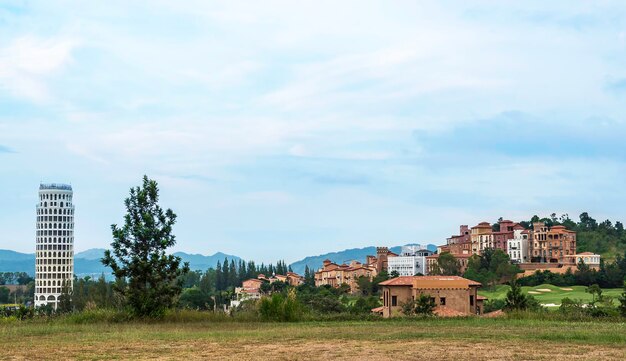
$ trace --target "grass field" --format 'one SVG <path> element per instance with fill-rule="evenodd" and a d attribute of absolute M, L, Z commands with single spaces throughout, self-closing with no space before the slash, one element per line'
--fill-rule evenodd
<path fill-rule="evenodd" d="M 548 284 L 544 284 L 534 287 L 521 287 L 524 293 L 532 295 L 542 304 L 551 304 L 560 305 L 563 298 L 568 297 L 572 299 L 581 299 L 585 302 L 592 302 L 592 295 L 586 292 L 585 293 L 586 286 L 574 286 L 560 287 Z M 487 297 L 490 299 L 504 299 L 510 287 L 507 285 L 497 285 L 493 291 L 489 291 L 484 289 L 479 291 L 479 294 Z M 617 306 L 617 298 L 624 290 L 620 288 L 614 289 L 603 289 L 603 295 L 613 297 L 613 301 Z"/>
<path fill-rule="evenodd" d="M 109 324 L 105 323 L 87 324 L 69 324 L 55 321 L 46 323 L 20 322 L 0 324 L 1 358 L 14 360 L 57 359 L 106 360 L 115 359 L 142 359 L 163 360 L 170 359 L 273 360 L 277 359 L 292 360 L 344 359 L 387 360 L 427 359 L 448 360 L 474 359 L 487 360 L 510 359 L 541 360 L 622 360 L 626 358 L 626 324 L 613 322 L 573 322 L 471 318 L 467 319 L 438 319 L 343 322 L 309 322 L 285 324 L 248 322 L 137 323 Z"/>

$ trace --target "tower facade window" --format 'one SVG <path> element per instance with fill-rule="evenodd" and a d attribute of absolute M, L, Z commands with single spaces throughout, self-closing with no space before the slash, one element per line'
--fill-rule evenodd
<path fill-rule="evenodd" d="M 71 202 L 73 191 L 71 185 L 59 184 L 41 184 L 39 190 L 39 202 L 36 207 L 36 236 L 36 247 L 35 290 L 35 306 L 51 305 L 56 308 L 59 297 L 62 293 L 65 285 L 72 289 L 73 285 L 74 264 L 73 243 L 73 220 L 65 215 L 74 215 L 74 206 Z"/>

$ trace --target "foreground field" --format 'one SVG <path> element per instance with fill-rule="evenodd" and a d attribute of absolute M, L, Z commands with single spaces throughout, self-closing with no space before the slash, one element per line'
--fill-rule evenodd
<path fill-rule="evenodd" d="M 522 291 L 526 294 L 531 295 L 537 299 L 542 304 L 560 305 L 563 298 L 568 297 L 571 299 L 580 299 L 587 303 L 592 301 L 592 295 L 586 292 L 586 286 L 571 286 L 561 287 L 548 284 L 545 284 L 533 287 L 522 287 Z M 489 290 L 481 289 L 478 293 L 491 299 L 504 299 L 510 288 L 508 285 L 497 285 L 494 290 Z M 612 297 L 614 305 L 618 304 L 617 298 L 623 291 L 622 287 L 613 289 L 603 289 L 603 295 Z"/>
<path fill-rule="evenodd" d="M 508 359 L 547 360 L 622 360 L 626 358 L 626 324 L 620 323 L 535 321 L 530 320 L 483 319 L 462 319 L 400 320 L 372 322 L 316 322 L 287 324 L 230 322 L 208 323 L 141 323 L 76 325 L 57 322 L 0 324 L 1 358 L 13 360 L 56 359 L 108 360 L 113 359 L 189 359 L 261 360 L 350 359 L 385 360 L 428 359 L 449 360 L 472 359 L 491 360 Z"/>

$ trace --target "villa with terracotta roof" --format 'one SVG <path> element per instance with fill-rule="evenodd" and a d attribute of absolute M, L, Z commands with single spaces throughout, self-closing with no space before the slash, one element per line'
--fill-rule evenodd
<path fill-rule="evenodd" d="M 377 268 L 373 265 L 365 265 L 353 260 L 349 265 L 343 264 L 339 265 L 327 259 L 323 263 L 323 267 L 315 273 L 315 284 L 317 287 L 327 285 L 337 288 L 344 284 L 350 285 L 350 290 L 353 294 L 358 291 L 358 279 L 361 277 L 365 277 L 371 280 L 377 275 Z"/>
<path fill-rule="evenodd" d="M 529 249 L 531 262 L 563 264 L 570 258 L 568 256 L 576 255 L 576 231 L 567 230 L 563 225 L 554 226 L 550 228 L 546 226 L 543 222 L 537 222 L 533 224 L 532 236 L 529 245 Z"/>
<path fill-rule="evenodd" d="M 403 276 L 381 282 L 383 303 L 381 312 L 384 318 L 402 315 L 402 304 L 416 299 L 421 295 L 427 295 L 433 299 L 436 305 L 435 313 L 442 315 L 469 315 L 482 314 L 484 297 L 479 297 L 477 291 L 481 284 L 471 280 L 456 276 Z"/>
<path fill-rule="evenodd" d="M 473 254 L 480 254 L 485 248 L 494 248 L 494 241 L 492 232 L 492 228 L 489 222 L 482 222 L 477 225 L 471 228 L 471 249 Z"/>
<path fill-rule="evenodd" d="M 377 256 L 367 255 L 365 264 L 355 261 L 351 261 L 349 265 L 345 264 L 337 264 L 328 259 L 323 262 L 323 266 L 314 275 L 316 286 L 328 285 L 337 288 L 344 284 L 350 285 L 350 292 L 355 294 L 358 290 L 358 278 L 365 277 L 371 281 L 380 272 L 388 270 L 388 262 L 389 258 L 399 256 L 387 248 L 389 247 L 377 247 Z"/>

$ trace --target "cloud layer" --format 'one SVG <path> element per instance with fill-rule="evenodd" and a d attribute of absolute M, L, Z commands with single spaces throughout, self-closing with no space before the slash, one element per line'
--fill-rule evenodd
<path fill-rule="evenodd" d="M 626 219 L 622 206 L 626 155 L 622 145 L 626 131 L 625 115 L 626 7 L 620 2 L 525 2 L 521 3 L 465 2 L 302 1 L 238 2 L 109 2 L 97 4 L 68 1 L 35 4 L 9 1 L 0 6 L 0 159 L 0 175 L 12 206 L 0 210 L 0 247 L 32 251 L 33 206 L 39 181 L 71 182 L 77 194 L 77 249 L 107 246 L 110 224 L 122 221 L 122 199 L 144 173 L 160 181 L 163 203 L 179 213 L 178 249 L 204 253 L 222 251 L 266 262 L 349 247 L 407 242 L 440 243 L 460 224 L 505 218 L 527 218 L 534 214 L 591 212 L 598 218 Z"/>

